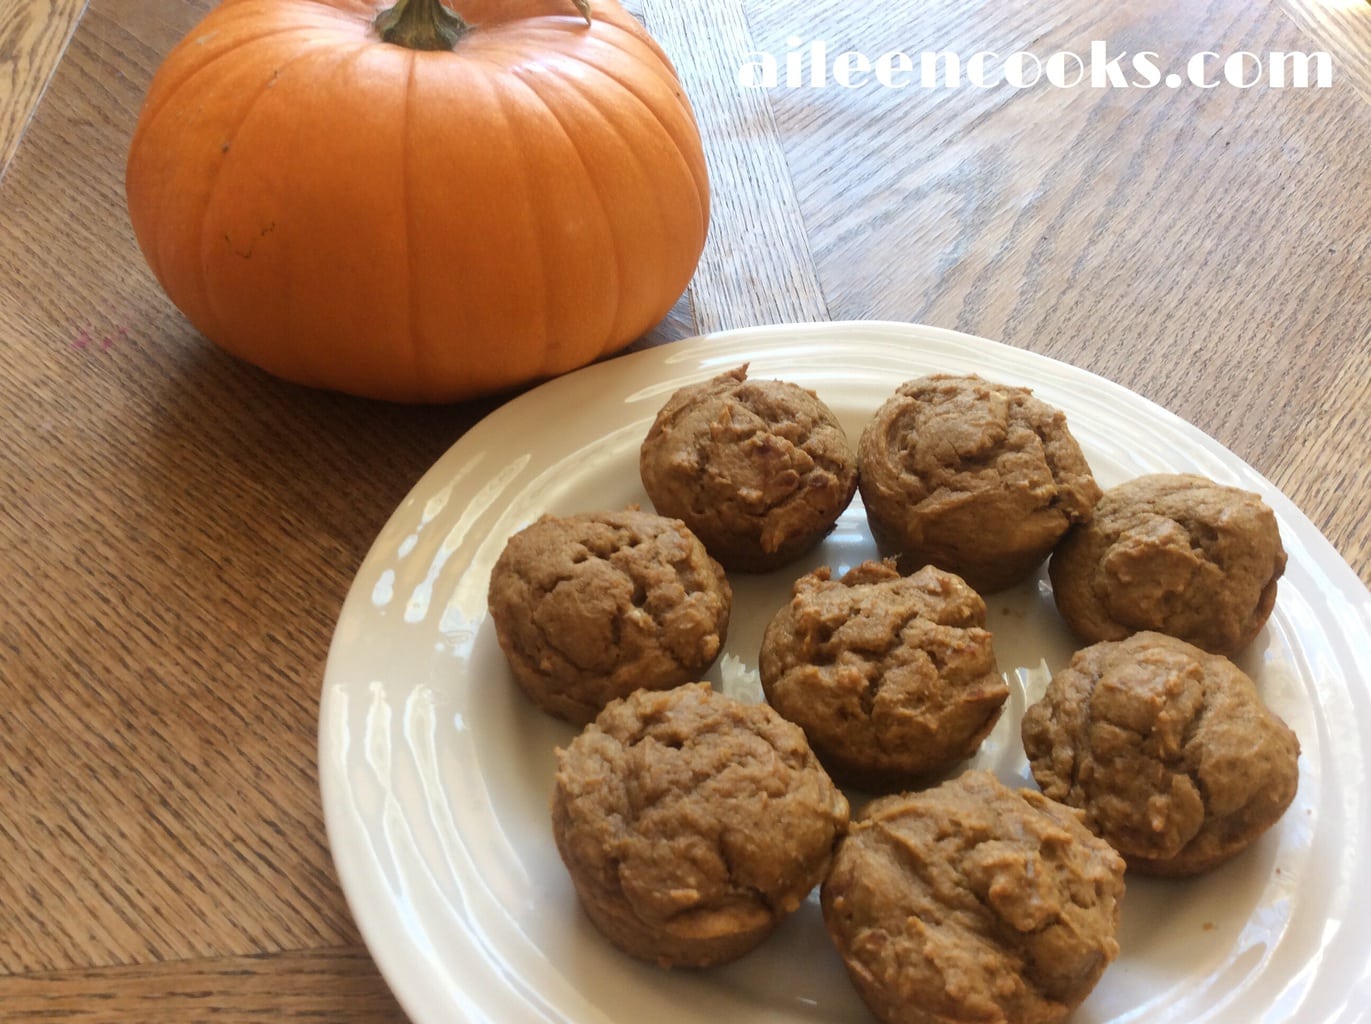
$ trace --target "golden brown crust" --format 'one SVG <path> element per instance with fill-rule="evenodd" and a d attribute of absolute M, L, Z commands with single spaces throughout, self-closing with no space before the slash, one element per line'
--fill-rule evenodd
<path fill-rule="evenodd" d="M 958 577 L 929 566 L 904 577 L 889 563 L 867 562 L 834 581 L 827 566 L 797 580 L 791 600 L 776 613 L 765 633 L 758 667 L 767 699 L 787 718 L 801 725 L 822 762 L 839 781 L 872 792 L 887 792 L 922 782 L 972 755 L 997 721 L 1009 689 L 998 671 L 983 599 Z"/>
<path fill-rule="evenodd" d="M 1049 569 L 1056 604 L 1068 626 L 1086 643 L 1120 639 L 1136 631 L 1153 630 L 1173 635 L 1215 653 L 1233 655 L 1254 640 L 1271 613 L 1286 559 L 1274 513 L 1258 495 L 1192 474 L 1152 474 L 1128 481 L 1106 491 L 1089 523 L 1072 530 L 1055 551 Z"/>
<path fill-rule="evenodd" d="M 633 509 L 559 517 L 546 515 L 510 538 L 492 570 L 487 599 L 498 640 L 519 685 L 541 710 L 579 725 L 589 721 L 611 700 L 641 687 L 663 689 L 701 677 L 721 651 L 727 631 L 733 593 L 723 571 L 680 521 Z"/>
<path fill-rule="evenodd" d="M 745 365 L 706 381 L 678 389 L 661 409 L 640 449 L 640 476 L 656 511 L 682 519 L 728 570 L 770 571 L 790 562 L 818 543 L 831 529 L 856 492 L 856 459 L 834 414 L 812 391 L 782 380 L 748 380 Z"/>
<path fill-rule="evenodd" d="M 858 442 L 859 484 L 872 532 L 883 553 L 897 555 L 905 572 L 929 563 L 958 574 L 981 593 L 991 593 L 1022 581 L 1036 569 L 1071 525 L 1089 518 L 1100 492 L 1090 469 L 1061 412 L 1034 397 L 1029 389 L 990 383 L 978 377 L 937 374 L 906 382 L 881 406 Z"/>
<path fill-rule="evenodd" d="M 1022 723 L 1022 737 L 1034 777 L 1047 796 L 1082 809 L 1088 826 L 1122 852 L 1132 869 L 1148 874 L 1178 876 L 1207 872 L 1242 851 L 1281 817 L 1297 792 L 1299 743 L 1294 733 L 1262 703 L 1253 681 L 1225 658 L 1160 633 L 1143 632 L 1121 641 L 1100 642 L 1077 653 L 1068 667 L 1055 674 L 1042 699 L 1027 710 Z"/>
<path fill-rule="evenodd" d="M 667 966 L 705 967 L 736 959 L 759 943 L 800 904 L 827 872 L 835 845 L 848 823 L 848 805 L 812 754 L 801 731 L 765 705 L 739 703 L 698 682 L 664 692 L 640 691 L 612 704 L 565 749 L 559 751 L 552 811 L 555 840 L 588 916 L 612 943 L 631 955 Z"/>
<path fill-rule="evenodd" d="M 1084 827 L 1074 811 L 1029 790 L 1010 790 L 987 772 L 972 771 L 932 789 L 878 798 L 861 811 L 841 845 L 821 894 L 825 922 L 861 997 L 884 1024 L 952 1024 L 956 1022 L 1059 1022 L 1087 996 L 1116 954 L 1125 865 L 1114 850 Z"/>

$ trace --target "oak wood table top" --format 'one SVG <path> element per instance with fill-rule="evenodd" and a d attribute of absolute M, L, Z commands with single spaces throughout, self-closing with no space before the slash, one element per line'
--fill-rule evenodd
<path fill-rule="evenodd" d="M 0 6 L 0 708 L 0 1020 L 394 1023 L 404 1018 L 362 944 L 331 865 L 318 796 L 315 737 L 322 670 L 333 625 L 350 582 L 377 531 L 423 471 L 500 399 L 443 407 L 400 407 L 303 390 L 239 364 L 199 337 L 161 293 L 138 255 L 123 204 L 123 159 L 143 94 L 159 60 L 208 8 L 207 0 L 5 0 Z M 1073 363 L 1136 391 L 1203 429 L 1277 484 L 1323 532 L 1365 583 L 1371 569 L 1371 7 L 1359 0 L 1096 3 L 1092 0 L 852 3 L 835 0 L 641 0 L 633 6 L 677 63 L 705 135 L 715 198 L 710 242 L 691 291 L 643 344 L 668 344 L 700 332 L 768 322 L 886 318 L 954 328 Z M 1154 52 L 1162 72 L 1198 74 L 1147 88 L 1129 63 L 1126 83 L 1055 85 L 881 83 L 870 70 L 849 88 L 834 81 L 836 54 L 941 51 L 1085 55 L 1101 40 L 1108 54 Z M 1272 53 L 1328 53 L 1331 85 L 1271 88 Z M 746 89 L 737 74 L 763 52 L 777 58 L 779 81 Z M 828 47 L 824 84 L 813 85 L 815 41 Z M 789 55 L 805 62 L 800 82 L 786 82 Z"/>

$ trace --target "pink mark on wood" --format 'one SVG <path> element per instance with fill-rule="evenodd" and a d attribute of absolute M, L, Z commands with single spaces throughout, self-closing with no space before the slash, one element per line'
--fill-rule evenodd
<path fill-rule="evenodd" d="M 107 352 L 120 343 L 128 341 L 130 336 L 129 328 L 122 325 L 109 332 L 97 335 L 92 325 L 87 325 L 70 341 L 70 348 L 77 350 L 84 350 L 94 347 L 103 352 Z"/>

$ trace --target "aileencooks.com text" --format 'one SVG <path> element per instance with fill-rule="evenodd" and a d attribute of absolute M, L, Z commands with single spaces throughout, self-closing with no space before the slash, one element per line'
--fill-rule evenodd
<path fill-rule="evenodd" d="M 948 50 L 886 51 L 874 57 L 854 49 L 837 50 L 821 39 L 807 40 L 791 36 L 782 55 L 760 50 L 749 54 L 737 70 L 737 83 L 744 88 L 827 88 L 941 89 L 1011 87 L 1019 90 L 1037 87 L 1118 89 L 1187 88 L 1329 88 L 1333 81 L 1332 59 L 1327 52 L 1269 51 L 1201 51 L 1170 61 L 1154 50 L 1116 51 L 1106 41 L 1094 40 L 1082 54 L 1063 49 L 1041 56 L 1022 49 L 1001 53 L 986 48 L 965 55 Z"/>

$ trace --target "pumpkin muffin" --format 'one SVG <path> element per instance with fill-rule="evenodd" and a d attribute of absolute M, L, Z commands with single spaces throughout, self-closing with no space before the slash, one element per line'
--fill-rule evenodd
<path fill-rule="evenodd" d="M 790 602 L 777 612 L 764 634 L 759 663 L 762 686 L 769 702 L 784 716 L 800 725 L 823 764 L 838 781 L 871 792 L 887 792 L 924 782 L 974 754 L 999 717 L 1009 690 L 997 667 L 983 599 L 959 577 L 930 566 L 903 577 L 890 562 L 866 562 L 835 581 L 825 566 L 796 581 Z"/>
<path fill-rule="evenodd" d="M 1208 871 L 1242 851 L 1282 816 L 1297 792 L 1299 743 L 1294 733 L 1262 703 L 1252 680 L 1225 658 L 1160 633 L 1142 632 L 1121 641 L 1100 642 L 1077 653 L 1068 667 L 1054 675 L 1041 701 L 1027 709 L 1021 731 L 1033 774 L 1046 796 L 1082 809 L 1088 826 L 1115 847 L 1134 870 L 1151 875 L 1182 876 Z"/>
<path fill-rule="evenodd" d="M 872 531 L 882 553 L 896 555 L 906 573 L 928 563 L 958 574 L 982 594 L 1001 590 L 1020 582 L 1035 571 L 1072 524 L 1088 520 L 1101 492 L 1062 412 L 1035 398 L 1029 389 L 990 383 L 978 377 L 937 374 L 906 382 L 879 409 L 858 440 L 859 485 Z"/>
<path fill-rule="evenodd" d="M 972 771 L 930 790 L 879 797 L 861 810 L 841 844 L 820 895 L 825 923 L 859 994 L 876 1017 L 886 1024 L 951 1024 L 955 1022 L 1054 1022 L 1063 1020 L 1090 993 L 1116 955 L 1125 866 L 1118 854 L 1081 824 L 1079 813 L 1030 790 L 1011 790 L 986 771 Z"/>
<path fill-rule="evenodd" d="M 622 511 L 590 513 L 563 517 L 545 515 L 510 538 L 492 569 L 487 600 L 497 636 L 517 682 L 540 709 L 578 725 L 590 721 L 609 701 L 641 687 L 663 689 L 700 678 L 718 656 L 726 637 L 733 593 L 723 571 L 683 523 L 632 507 Z"/>
<path fill-rule="evenodd" d="M 1170 634 L 1217 654 L 1234 655 L 1254 639 L 1271 614 L 1286 558 L 1274 513 L 1256 494 L 1191 474 L 1153 474 L 1132 479 L 1105 492 L 1091 521 L 1072 530 L 1053 555 L 1049 568 L 1055 602 L 1068 627 L 1085 643 L 1120 639 L 1136 631 L 1151 630 Z"/>
<path fill-rule="evenodd" d="M 609 941 L 629 955 L 667 967 L 707 967 L 734 960 L 749 952 L 798 907 L 827 873 L 837 841 L 847 828 L 849 805 L 811 753 L 802 732 L 763 704 L 745 704 L 697 682 L 664 692 L 640 691 L 612 703 L 564 749 L 558 750 L 552 816 L 555 841 L 586 914 Z"/>
<path fill-rule="evenodd" d="M 792 561 L 817 544 L 829 532 L 857 490 L 856 459 L 834 414 L 813 392 L 786 381 L 748 379 L 745 365 L 701 383 L 681 388 L 662 406 L 640 449 L 640 476 L 656 511 L 682 519 L 727 570 L 769 572 Z"/>

